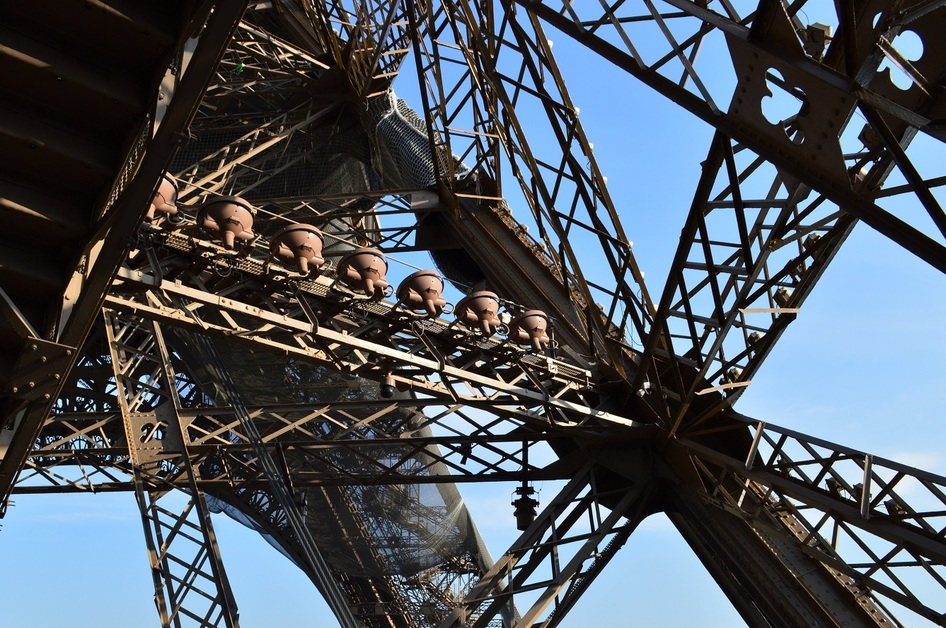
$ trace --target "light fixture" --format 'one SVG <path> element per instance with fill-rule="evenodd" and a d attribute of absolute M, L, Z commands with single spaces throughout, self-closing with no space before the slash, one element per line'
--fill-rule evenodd
<path fill-rule="evenodd" d="M 524 532 L 535 520 L 539 503 L 535 496 L 537 491 L 523 482 L 523 484 L 515 489 L 516 498 L 511 503 L 514 507 L 514 513 L 517 529 Z"/>
<path fill-rule="evenodd" d="M 439 316 L 443 312 L 446 302 L 442 295 L 444 284 L 438 273 L 432 270 L 422 270 L 409 275 L 397 288 L 396 295 L 399 301 L 413 311 L 418 312 L 425 312 L 431 317 Z"/>
<path fill-rule="evenodd" d="M 164 173 L 151 201 L 145 217 L 146 222 L 153 222 L 156 212 L 168 215 L 174 215 L 178 211 L 176 205 L 179 190 L 176 179 L 168 173 Z"/>
<path fill-rule="evenodd" d="M 256 209 L 248 202 L 238 197 L 232 196 L 215 196 L 208 199 L 197 212 L 197 225 L 207 232 L 220 238 L 224 247 L 229 250 L 233 248 L 237 240 L 244 241 L 252 240 L 255 236 L 252 230 Z"/>
<path fill-rule="evenodd" d="M 529 345 L 537 352 L 541 353 L 551 342 L 547 332 L 549 324 L 548 316 L 542 310 L 529 310 L 512 319 L 510 323 L 510 338 L 523 345 Z"/>
<path fill-rule="evenodd" d="M 285 263 L 295 265 L 301 274 L 306 274 L 323 266 L 325 262 L 322 256 L 323 242 L 323 236 L 317 228 L 308 224 L 292 224 L 278 231 L 273 235 L 270 247 L 271 254 Z"/>
<path fill-rule="evenodd" d="M 489 336 L 495 333 L 501 323 L 498 314 L 500 304 L 498 297 L 495 293 L 487 291 L 476 291 L 465 297 L 456 305 L 455 314 L 458 321 L 470 328 L 480 330 L 484 336 Z"/>
<path fill-rule="evenodd" d="M 395 383 L 392 372 L 387 372 L 383 381 L 380 387 L 380 396 L 385 399 L 390 399 L 394 397 L 396 392 Z"/>
<path fill-rule="evenodd" d="M 385 276 L 388 266 L 381 251 L 370 248 L 359 248 L 345 255 L 340 259 L 337 268 L 337 273 L 339 281 L 350 288 L 361 292 L 370 298 L 377 300 L 383 299 L 388 283 Z"/>

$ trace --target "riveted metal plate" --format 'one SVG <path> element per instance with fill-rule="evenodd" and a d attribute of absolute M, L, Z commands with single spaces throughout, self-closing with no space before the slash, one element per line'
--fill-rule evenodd
<path fill-rule="evenodd" d="M 72 347 L 36 338 L 27 338 L 15 364 L 12 376 L 4 392 L 16 398 L 31 401 L 51 399 L 57 393 L 62 379 L 68 370 L 76 349 Z"/>

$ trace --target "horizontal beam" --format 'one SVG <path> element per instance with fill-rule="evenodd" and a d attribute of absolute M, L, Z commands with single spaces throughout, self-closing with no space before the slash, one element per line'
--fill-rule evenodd
<path fill-rule="evenodd" d="M 273 312 L 245 303 L 164 280 L 159 280 L 140 271 L 122 270 L 120 277 L 154 290 L 154 297 L 145 302 L 143 293 L 125 295 L 111 294 L 105 299 L 107 307 L 124 312 L 137 314 L 179 327 L 186 327 L 198 332 L 215 334 L 254 344 L 267 351 L 278 351 L 301 356 L 346 372 L 377 373 L 379 363 L 389 363 L 396 369 L 391 373 L 397 382 L 418 392 L 446 399 L 481 402 L 496 398 L 497 393 L 510 396 L 510 403 L 496 403 L 510 412 L 522 415 L 519 405 L 547 407 L 560 411 L 564 416 L 573 417 L 575 426 L 591 420 L 631 427 L 638 425 L 631 419 L 554 396 L 548 391 L 510 383 L 499 377 L 493 377 L 457 367 L 396 348 L 359 338 L 312 322 Z M 183 297 L 191 302 L 203 304 L 219 311 L 236 313 L 256 320 L 262 325 L 267 325 L 295 334 L 296 339 L 310 339 L 313 344 L 301 347 L 298 343 L 288 343 L 272 338 L 261 339 L 261 334 L 252 329 L 221 325 L 195 319 L 191 311 L 160 305 L 162 294 Z M 487 394 L 458 396 L 456 389 L 443 383 L 444 378 L 491 391 Z M 550 357 L 532 362 L 532 366 L 537 372 L 552 376 L 556 366 Z M 335 349 L 344 349 L 361 356 L 372 355 L 374 361 L 340 359 Z M 438 375 L 437 381 L 410 376 L 408 368 Z M 528 363 L 520 361 L 520 367 Z"/>

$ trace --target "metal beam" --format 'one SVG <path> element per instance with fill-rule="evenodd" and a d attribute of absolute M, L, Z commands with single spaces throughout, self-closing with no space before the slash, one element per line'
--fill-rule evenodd
<path fill-rule="evenodd" d="M 784 627 L 807 625 L 834 626 L 897 626 L 882 610 L 874 606 L 866 608 L 858 602 L 858 595 L 864 597 L 864 592 L 854 587 L 846 587 L 834 576 L 792 544 L 768 537 L 750 521 L 705 505 L 705 498 L 688 486 L 681 485 L 670 489 L 671 505 L 666 514 L 748 624 Z"/>
<path fill-rule="evenodd" d="M 246 0 L 207 0 L 196 10 L 167 64 L 179 56 L 190 55 L 190 61 L 175 81 L 174 94 L 159 94 L 158 83 L 153 87 L 155 113 L 142 121 L 138 140 L 115 184 L 116 198 L 110 199 L 97 218 L 96 229 L 79 260 L 63 296 L 61 314 L 53 331 L 57 343 L 71 351 L 69 367 L 74 365 L 77 353 L 99 313 L 105 294 L 126 251 L 128 238 L 139 224 L 153 194 L 157 181 L 166 169 L 179 144 L 179 136 L 190 122 L 213 72 L 237 25 L 246 5 Z M 13 438 L 0 461 L 0 503 L 5 501 L 29 450 L 44 420 L 50 412 L 58 393 L 29 403 L 16 415 Z M 153 118 L 158 109 L 162 110 L 160 127 Z M 168 77 L 175 80 L 169 69 Z"/>
<path fill-rule="evenodd" d="M 177 411 L 180 406 L 175 376 L 170 366 L 170 357 L 155 323 L 123 320 L 106 313 L 105 322 L 125 437 L 131 459 L 135 491 L 145 532 L 155 590 L 155 601 L 162 626 L 178 626 L 184 616 L 202 625 L 235 627 L 239 625 L 237 608 L 222 561 L 204 495 L 199 486 L 184 434 L 185 428 Z M 168 477 L 176 477 L 187 491 L 183 506 L 177 511 L 164 497 L 176 485 Z"/>

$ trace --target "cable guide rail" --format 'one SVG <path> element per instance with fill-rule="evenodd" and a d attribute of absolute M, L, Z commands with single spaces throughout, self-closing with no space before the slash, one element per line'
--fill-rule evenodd
<path fill-rule="evenodd" d="M 444 355 L 425 357 L 424 336 L 436 336 L 437 327 L 424 327 L 424 335 L 412 336 L 407 329 L 399 332 L 399 345 L 384 344 L 359 337 L 366 327 L 336 330 L 298 317 L 266 311 L 258 307 L 167 281 L 160 281 L 140 271 L 123 269 L 117 277 L 151 289 L 122 296 L 113 291 L 106 299 L 106 306 L 121 311 L 142 313 L 164 322 L 253 341 L 268 348 L 307 357 L 345 371 L 377 377 L 383 375 L 379 362 L 388 365 L 395 382 L 417 392 L 458 401 L 491 401 L 493 405 L 503 405 L 501 399 L 508 399 L 509 411 L 526 414 L 512 404 L 555 409 L 553 421 L 556 425 L 580 425 L 590 419 L 628 426 L 635 426 L 635 421 L 564 398 L 570 393 L 579 393 L 587 386 L 588 371 L 582 381 L 573 377 L 581 371 L 572 365 L 547 357 L 527 357 L 503 364 L 498 368 L 478 364 L 479 360 L 459 359 Z M 161 303 L 168 297 L 186 299 L 188 304 L 178 308 Z M 209 323 L 211 312 L 220 316 L 222 323 Z M 451 325 L 435 322 L 442 330 L 451 330 Z M 240 323 L 228 313 L 240 314 Z M 284 339 L 288 330 L 292 339 Z"/>

